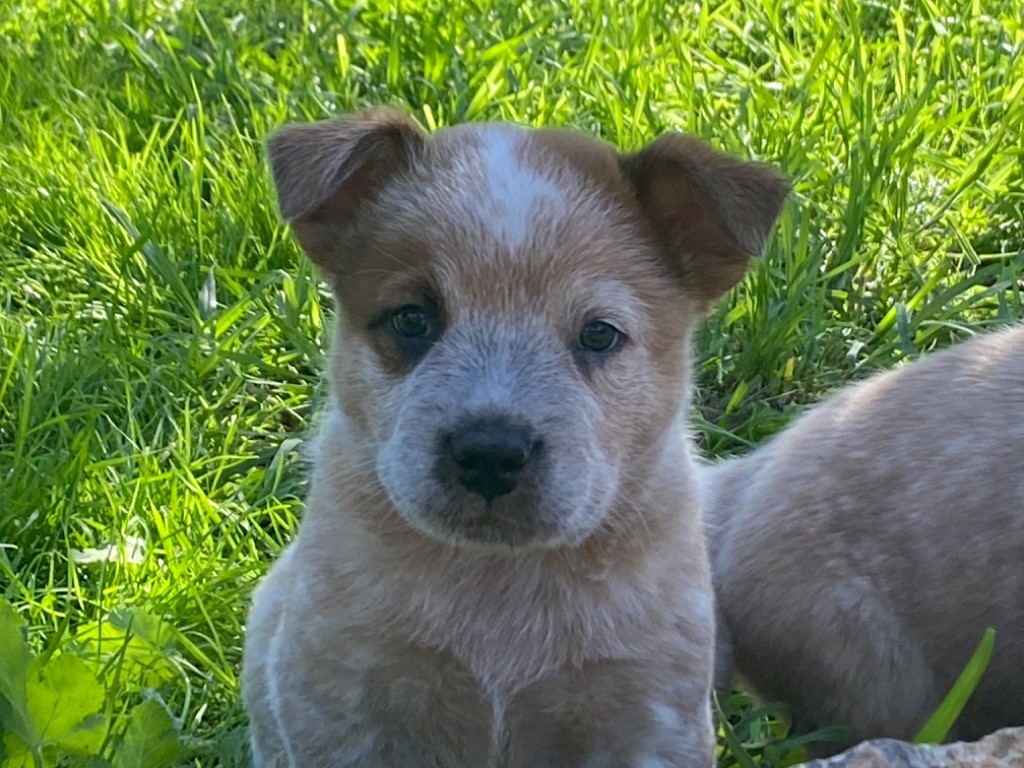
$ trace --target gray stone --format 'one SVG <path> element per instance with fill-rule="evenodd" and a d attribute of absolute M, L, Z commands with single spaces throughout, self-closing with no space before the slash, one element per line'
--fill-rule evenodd
<path fill-rule="evenodd" d="M 997 732 L 977 742 L 960 742 L 944 745 L 923 745 L 917 746 L 891 739 L 880 739 L 865 742 L 845 752 L 828 759 L 811 761 L 796 768 L 1024 768 L 1024 728 L 1009 728 Z"/>

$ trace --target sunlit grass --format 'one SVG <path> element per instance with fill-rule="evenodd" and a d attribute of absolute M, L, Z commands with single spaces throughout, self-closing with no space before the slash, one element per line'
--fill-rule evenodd
<path fill-rule="evenodd" d="M 149 685 L 180 721 L 194 766 L 239 766 L 244 760 L 237 678 L 242 621 L 251 586 L 293 532 L 304 487 L 301 451 L 323 393 L 318 383 L 325 332 L 325 294 L 274 214 L 261 144 L 272 126 L 380 103 L 404 105 L 427 127 L 486 118 L 574 126 L 631 149 L 669 128 L 699 133 L 727 151 L 779 164 L 795 180 L 795 191 L 765 258 L 700 331 L 697 433 L 709 454 L 736 451 L 765 437 L 835 384 L 1021 315 L 1024 218 L 1024 29 L 1015 0 L 897 2 L 587 2 L 421 2 L 342 4 L 304 0 L 265 2 L 130 2 L 16 1 L 0 6 L 0 495 L 0 589 L 26 621 L 35 650 L 87 648 L 97 625 L 119 607 L 136 606 L 174 626 L 175 640 L 165 649 L 176 673 L 153 680 L 103 677 L 127 703 Z M 785 729 L 737 698 L 724 704 L 757 761 L 782 762 Z M 121 736 L 125 704 L 115 709 L 110 745 Z"/>

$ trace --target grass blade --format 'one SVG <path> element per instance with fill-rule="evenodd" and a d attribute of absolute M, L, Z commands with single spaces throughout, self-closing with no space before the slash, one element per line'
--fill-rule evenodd
<path fill-rule="evenodd" d="M 925 724 L 915 737 L 914 743 L 940 743 L 944 741 L 979 683 L 990 662 L 995 642 L 995 630 L 990 627 L 986 631 L 973 654 L 942 703 Z"/>

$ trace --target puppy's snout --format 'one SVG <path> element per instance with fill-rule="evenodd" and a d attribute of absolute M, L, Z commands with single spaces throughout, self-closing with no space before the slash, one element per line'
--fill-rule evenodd
<path fill-rule="evenodd" d="M 502 418 L 488 418 L 465 423 L 443 438 L 443 448 L 446 460 L 455 477 L 464 488 L 483 497 L 489 501 L 513 491 L 539 445 L 530 429 L 510 422 Z"/>

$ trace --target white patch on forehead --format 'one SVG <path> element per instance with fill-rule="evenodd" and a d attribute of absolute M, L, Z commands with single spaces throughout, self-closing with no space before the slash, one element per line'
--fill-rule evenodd
<path fill-rule="evenodd" d="M 565 215 L 567 193 L 552 178 L 524 165 L 517 155 L 523 146 L 527 133 L 524 129 L 508 126 L 481 126 L 477 132 L 480 139 L 479 158 L 483 175 L 481 191 L 487 199 L 470 202 L 480 206 L 484 225 L 496 239 L 511 248 L 521 247 L 526 241 L 532 228 L 534 216 L 540 209 L 553 216 Z"/>

